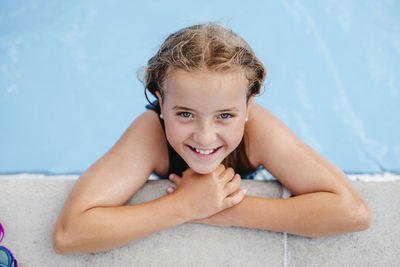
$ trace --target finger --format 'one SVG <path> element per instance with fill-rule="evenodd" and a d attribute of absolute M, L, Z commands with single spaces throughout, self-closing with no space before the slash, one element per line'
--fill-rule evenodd
<path fill-rule="evenodd" d="M 229 168 L 225 169 L 223 173 L 220 176 L 222 180 L 223 183 L 225 184 L 232 180 L 234 178 L 235 174 L 234 170 L 232 168 Z"/>
<path fill-rule="evenodd" d="M 170 194 L 174 192 L 175 190 L 173 187 L 169 186 L 168 186 L 166 190 L 167 193 Z"/>
<path fill-rule="evenodd" d="M 228 195 L 232 194 L 232 193 L 237 191 L 240 187 L 241 183 L 241 178 L 239 174 L 235 174 L 233 179 L 226 184 L 224 188 L 226 195 Z"/>
<path fill-rule="evenodd" d="M 179 185 L 182 178 L 175 174 L 171 173 L 169 176 L 169 180 L 176 184 L 177 185 Z"/>
<path fill-rule="evenodd" d="M 219 175 L 224 171 L 225 171 L 226 168 L 225 167 L 223 164 L 221 164 L 215 169 L 215 173 L 218 175 Z"/>
<path fill-rule="evenodd" d="M 238 204 L 243 200 L 246 194 L 247 190 L 245 189 L 241 189 L 234 193 L 230 196 L 225 198 L 224 202 L 225 208 L 229 208 Z"/>

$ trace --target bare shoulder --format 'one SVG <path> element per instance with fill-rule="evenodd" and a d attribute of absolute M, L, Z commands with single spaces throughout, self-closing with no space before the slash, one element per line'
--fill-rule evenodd
<path fill-rule="evenodd" d="M 248 143 L 247 147 L 249 159 L 254 165 L 261 165 L 265 168 L 287 188 L 295 195 L 320 191 L 333 192 L 337 193 L 352 190 L 344 174 L 336 166 L 314 150 L 299 138 L 278 118 L 267 109 L 255 103 L 252 103 L 249 112 L 249 120 L 246 126 L 246 133 L 248 137 Z"/>
<path fill-rule="evenodd" d="M 154 111 L 148 110 L 144 112 L 135 120 L 132 123 L 121 137 L 106 155 L 109 154 L 115 154 L 118 160 L 125 159 L 126 163 L 135 168 L 135 176 L 140 176 L 138 172 L 141 168 L 146 179 L 153 172 L 160 175 L 164 175 L 168 170 L 169 161 L 166 140 L 158 115 Z"/>
<path fill-rule="evenodd" d="M 168 156 L 166 143 L 163 131 L 157 115 L 155 112 L 148 110 L 138 117 L 128 128 L 110 150 L 94 163 L 79 179 L 72 190 L 67 203 L 77 212 L 98 206 L 118 206 L 123 204 L 130 199 L 135 192 L 142 187 L 152 172 L 162 174 L 167 172 L 168 164 Z"/>
<path fill-rule="evenodd" d="M 276 141 L 284 139 L 283 133 L 288 134 L 286 127 L 278 118 L 267 109 L 258 104 L 253 102 L 249 108 L 249 119 L 246 124 L 245 131 L 248 138 L 247 145 L 249 153 L 248 157 L 250 161 L 254 166 L 265 165 L 265 157 L 269 156 L 272 152 L 271 149 L 265 149 L 265 147 L 268 143 L 272 141 L 276 142 Z M 272 140 L 276 138 L 279 140 Z M 261 143 L 262 147 L 259 146 Z"/>

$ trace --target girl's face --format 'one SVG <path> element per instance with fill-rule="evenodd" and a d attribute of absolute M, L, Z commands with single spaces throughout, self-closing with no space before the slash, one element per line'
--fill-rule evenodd
<path fill-rule="evenodd" d="M 164 100 L 157 93 L 165 126 L 166 136 L 170 144 L 175 150 L 195 172 L 203 174 L 209 173 L 216 169 L 219 165 L 239 144 L 243 136 L 245 122 L 248 112 L 247 101 L 246 97 L 248 82 L 244 75 L 240 72 L 220 72 L 206 71 L 188 72 L 181 70 L 177 70 L 170 73 L 164 84 Z"/>

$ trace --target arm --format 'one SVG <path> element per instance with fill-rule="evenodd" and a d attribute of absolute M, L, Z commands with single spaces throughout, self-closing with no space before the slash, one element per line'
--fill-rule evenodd
<path fill-rule="evenodd" d="M 371 223 L 371 215 L 368 205 L 352 186 L 343 172 L 332 163 L 303 142 L 278 119 L 266 109 L 254 103 L 252 110 L 254 120 L 249 123 L 249 150 L 250 160 L 258 165 L 262 165 L 288 189 L 295 196 L 289 199 L 260 202 L 266 205 L 260 207 L 267 208 L 274 205 L 273 214 L 275 220 L 271 223 L 273 227 L 289 233 L 308 236 L 329 236 L 368 229 Z M 257 200 L 253 199 L 253 203 L 257 203 Z"/>
<path fill-rule="evenodd" d="M 242 202 L 231 208 L 223 211 L 203 221 L 196 222 L 218 225 L 222 224 L 236 226 L 261 229 L 287 233 L 310 237 L 316 237 L 329 236 L 365 230 L 369 227 L 369 219 L 366 211 L 362 209 L 353 211 L 351 208 L 344 206 L 344 201 L 338 196 L 334 194 L 323 192 L 305 194 L 288 199 L 268 199 L 250 196 L 246 196 Z"/>
<path fill-rule="evenodd" d="M 63 254 L 93 252 L 111 248 L 122 245 L 153 232 L 182 223 L 182 219 L 179 213 L 172 211 L 175 207 L 173 199 L 168 196 L 144 204 L 129 206 L 122 206 L 145 183 L 152 171 L 165 172 L 168 165 L 168 156 L 157 158 L 153 155 L 167 155 L 163 133 L 156 114 L 151 111 L 147 111 L 135 121 L 113 147 L 81 176 L 75 185 L 66 201 L 55 226 L 53 234 L 53 246 L 56 252 Z M 163 216 L 153 216 L 156 211 Z"/>
<path fill-rule="evenodd" d="M 291 132 L 287 127 L 268 111 L 260 106 L 253 104 L 246 127 L 248 136 L 247 153 L 251 162 L 256 166 L 262 165 L 287 188 L 295 196 L 288 199 L 269 199 L 247 196 L 237 205 L 205 219 L 194 221 L 196 222 L 227 226 L 231 225 L 277 231 L 306 236 L 329 236 L 368 229 L 371 223 L 371 214 L 368 206 L 362 198 L 353 188 L 343 173 L 334 165 L 304 143 Z M 179 176 L 174 180 L 179 183 Z"/>
<path fill-rule="evenodd" d="M 237 204 L 244 198 L 243 192 L 234 193 L 240 186 L 240 176 L 234 174 L 233 169 L 226 169 L 222 165 L 213 172 L 206 175 L 199 175 L 189 171 L 184 173 L 187 178 L 179 190 L 175 194 L 165 196 L 149 202 L 135 205 L 123 206 L 146 181 L 152 171 L 162 174 L 166 174 L 168 167 L 168 156 L 165 138 L 156 114 L 151 111 L 147 111 L 134 122 L 115 145 L 80 177 L 71 192 L 59 216 L 53 232 L 53 246 L 55 251 L 60 254 L 85 253 L 109 249 L 120 246 L 155 232 L 192 220 L 206 217 Z"/>
<path fill-rule="evenodd" d="M 53 246 L 55 251 L 59 254 L 71 254 L 95 252 L 106 250 L 121 246 L 155 232 L 187 222 L 187 220 L 176 206 L 176 202 L 173 195 L 159 198 L 149 202 L 136 205 L 111 207 L 95 207 L 79 214 L 69 215 L 67 219 L 61 218 L 59 220 L 53 234 Z"/>
<path fill-rule="evenodd" d="M 365 230 L 369 227 L 369 218 L 364 217 L 369 213 L 364 210 L 353 210 L 336 195 L 324 192 L 318 192 L 301 195 L 287 199 L 269 199 L 252 196 L 245 196 L 243 200 L 237 205 L 222 211 L 204 219 L 194 220 L 190 222 L 229 227 L 236 226 L 282 232 L 311 237 L 329 236 Z"/>

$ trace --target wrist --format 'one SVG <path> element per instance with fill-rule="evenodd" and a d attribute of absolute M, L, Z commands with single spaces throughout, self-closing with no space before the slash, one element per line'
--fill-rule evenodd
<path fill-rule="evenodd" d="M 246 198 L 250 198 L 246 195 L 241 202 L 236 205 L 231 207 L 229 210 L 229 217 L 228 215 L 230 225 L 233 226 L 239 227 L 242 226 L 242 217 L 243 212 L 242 212 L 245 205 L 246 199 Z"/>
<path fill-rule="evenodd" d="M 171 202 L 170 203 L 173 211 L 178 220 L 182 223 L 188 222 L 194 219 L 190 214 L 189 210 L 187 207 L 186 203 L 180 196 L 177 192 L 175 192 L 165 196 L 168 197 Z"/>

